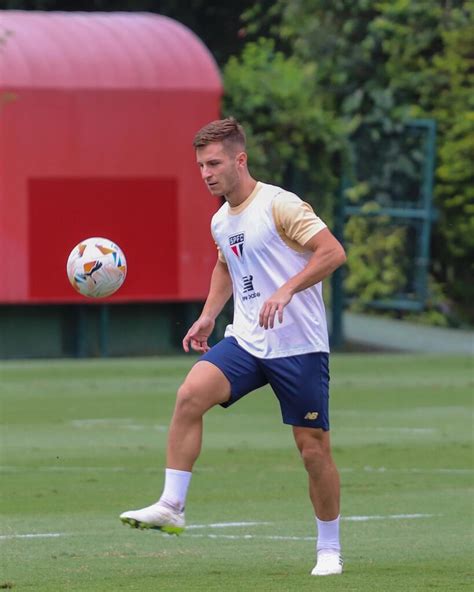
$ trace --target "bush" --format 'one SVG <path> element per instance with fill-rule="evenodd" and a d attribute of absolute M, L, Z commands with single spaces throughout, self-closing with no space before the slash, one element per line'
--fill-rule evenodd
<path fill-rule="evenodd" d="M 341 151 L 344 140 L 345 126 L 323 106 L 318 98 L 321 94 L 317 87 L 314 64 L 304 62 L 293 56 L 288 58 L 280 51 L 276 51 L 274 41 L 267 39 L 260 39 L 247 44 L 240 58 L 231 57 L 224 70 L 224 81 L 225 93 L 223 105 L 224 116 L 233 115 L 243 124 L 248 133 L 249 164 L 253 175 L 264 181 L 277 184 L 297 184 L 297 179 L 304 177 L 306 189 L 301 197 L 311 202 L 319 214 L 327 216 L 331 211 L 332 199 L 338 183 L 334 165 L 337 154 Z"/>
<path fill-rule="evenodd" d="M 248 43 L 241 60 L 231 60 L 225 76 L 227 94 L 226 107 L 240 116 L 257 133 L 256 160 L 265 172 L 276 179 L 289 160 L 307 176 L 314 200 L 323 198 L 326 211 L 334 199 L 341 160 L 347 159 L 345 138 L 362 128 L 371 128 L 375 133 L 388 134 L 398 130 L 407 119 L 415 117 L 434 118 L 438 125 L 435 197 L 439 215 L 432 237 L 432 288 L 443 292 L 470 321 L 474 320 L 474 285 L 471 280 L 474 249 L 474 168 L 471 163 L 474 152 L 474 56 L 474 1 L 390 0 L 300 0 L 293 2 L 277 0 L 267 12 L 258 5 L 245 13 L 248 33 L 264 31 L 286 52 L 274 52 L 274 43 L 268 40 Z M 397 291 L 403 284 L 404 265 L 399 265 L 398 248 L 404 236 L 398 231 L 384 229 L 383 233 L 359 219 L 348 223 L 346 234 L 350 240 L 347 287 L 364 301 L 369 295 L 386 293 L 388 286 Z M 393 163 L 392 170 L 416 170 L 416 154 L 401 151 Z M 395 249 L 390 257 L 380 255 L 382 245 L 385 250 Z M 395 176 L 391 173 L 389 186 L 393 194 Z M 381 287 L 382 279 L 391 277 L 387 286 Z M 284 140 L 276 133 L 280 126 L 284 133 Z M 384 184 L 380 177 L 374 185 Z"/>

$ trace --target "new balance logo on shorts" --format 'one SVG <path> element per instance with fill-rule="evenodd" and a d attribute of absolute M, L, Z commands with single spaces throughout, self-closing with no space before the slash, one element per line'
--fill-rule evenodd
<path fill-rule="evenodd" d="M 316 420 L 318 417 L 319 413 L 317 412 L 309 412 L 305 415 L 304 419 L 307 420 Z"/>

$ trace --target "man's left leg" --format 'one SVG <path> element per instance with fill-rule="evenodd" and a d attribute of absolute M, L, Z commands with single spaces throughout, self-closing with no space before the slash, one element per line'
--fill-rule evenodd
<path fill-rule="evenodd" d="M 308 474 L 310 498 L 314 508 L 318 529 L 317 551 L 318 561 L 311 575 L 336 575 L 342 573 L 342 562 L 340 550 L 339 531 L 340 499 L 340 488 L 339 475 L 331 454 L 329 432 L 321 429 L 293 426 L 293 432 L 296 443 Z"/>

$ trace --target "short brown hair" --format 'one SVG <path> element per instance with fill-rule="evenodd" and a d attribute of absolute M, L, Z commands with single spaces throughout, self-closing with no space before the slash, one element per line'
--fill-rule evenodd
<path fill-rule="evenodd" d="M 238 147 L 245 150 L 246 142 L 245 132 L 243 128 L 234 117 L 229 117 L 224 119 L 212 121 L 198 131 L 194 138 L 193 145 L 195 149 L 200 148 L 216 142 L 222 142 L 228 148 L 230 144 L 233 148 Z"/>

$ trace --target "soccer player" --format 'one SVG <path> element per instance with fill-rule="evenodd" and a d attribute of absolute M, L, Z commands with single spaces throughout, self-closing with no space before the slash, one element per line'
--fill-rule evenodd
<path fill-rule="evenodd" d="M 294 437 L 309 478 L 309 495 L 314 508 L 317 526 L 317 562 L 311 574 L 318 576 L 343 573 L 339 535 L 340 491 L 338 472 L 331 456 L 328 411 L 329 381 L 327 328 L 321 282 L 345 261 L 344 249 L 310 206 L 294 194 L 278 187 L 255 180 L 248 171 L 245 132 L 233 117 L 209 123 L 197 133 L 194 140 L 197 162 L 204 182 L 212 195 L 225 197 L 225 202 L 212 218 L 211 231 L 219 253 L 211 278 L 209 293 L 200 316 L 183 338 L 183 348 L 187 352 L 192 349 L 203 354 L 191 370 L 178 390 L 175 408 L 169 430 L 164 488 L 161 496 L 155 504 L 139 510 L 124 512 L 120 517 L 123 522 L 139 528 L 157 528 L 169 533 L 180 533 L 185 527 L 184 508 L 193 467 L 201 450 L 203 417 L 207 410 L 218 404 L 228 407 L 250 392 L 269 383 L 279 401 L 283 422 L 292 426 Z M 217 317 L 232 295 L 234 306 L 233 324 L 227 327 L 224 339 L 211 348 L 207 345 Z"/>

